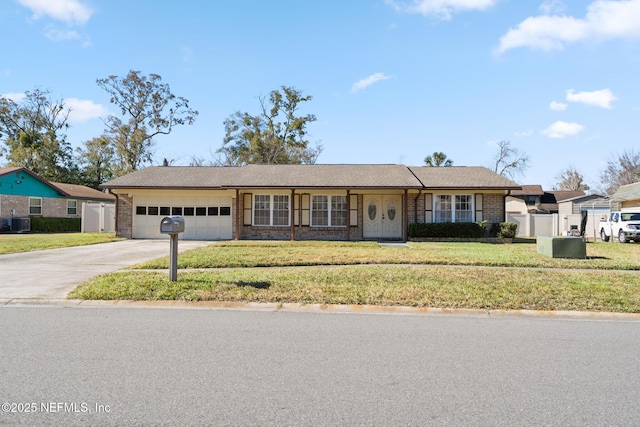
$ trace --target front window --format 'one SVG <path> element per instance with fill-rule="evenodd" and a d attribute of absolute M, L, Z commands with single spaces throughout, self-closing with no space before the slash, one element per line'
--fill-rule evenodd
<path fill-rule="evenodd" d="M 77 201 L 75 200 L 67 200 L 67 215 L 77 215 Z"/>
<path fill-rule="evenodd" d="M 278 226 L 285 226 L 289 225 L 289 195 L 273 195 L 273 225 Z"/>
<path fill-rule="evenodd" d="M 347 209 L 346 196 L 335 196 L 315 195 L 312 198 L 311 223 L 312 226 L 346 226 L 347 222 Z"/>
<path fill-rule="evenodd" d="M 437 195 L 434 199 L 434 222 L 438 223 L 451 222 L 473 222 L 474 215 L 473 210 L 473 195 Z"/>
<path fill-rule="evenodd" d="M 347 226 L 347 207 L 346 196 L 332 196 L 331 211 L 331 226 Z"/>
<path fill-rule="evenodd" d="M 456 195 L 455 198 L 456 202 L 455 211 L 455 222 L 473 222 L 472 196 L 468 195 Z"/>
<path fill-rule="evenodd" d="M 289 196 L 287 195 L 254 195 L 254 218 L 253 223 L 254 225 L 277 226 L 289 226 L 290 217 Z"/>
<path fill-rule="evenodd" d="M 453 222 L 452 220 L 451 195 L 439 195 L 435 197 L 434 218 L 434 222 L 439 223 L 449 222 Z"/>
<path fill-rule="evenodd" d="M 328 200 L 328 196 L 322 196 L 314 195 L 312 199 L 312 218 L 311 225 L 316 226 L 329 226 L 329 215 Z"/>
<path fill-rule="evenodd" d="M 29 197 L 29 215 L 42 215 L 42 198 Z"/>

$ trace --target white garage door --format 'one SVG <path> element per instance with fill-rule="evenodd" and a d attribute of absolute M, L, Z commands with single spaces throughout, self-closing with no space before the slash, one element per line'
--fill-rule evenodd
<path fill-rule="evenodd" d="M 231 239 L 233 234 L 231 210 L 232 198 L 224 196 L 187 196 L 183 197 L 167 196 L 134 196 L 133 201 L 134 205 L 133 220 L 133 238 L 167 238 L 167 236 L 160 234 L 159 229 L 162 218 L 173 215 L 182 215 L 185 220 L 185 232 L 180 235 L 180 239 L 195 240 L 208 240 Z"/>

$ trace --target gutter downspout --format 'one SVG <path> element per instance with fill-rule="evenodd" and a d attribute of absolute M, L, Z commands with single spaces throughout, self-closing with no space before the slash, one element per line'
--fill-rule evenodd
<path fill-rule="evenodd" d="M 414 200 L 414 217 L 415 223 L 418 223 L 418 210 L 417 201 L 422 194 L 423 189 L 421 188 L 416 196 Z"/>
<path fill-rule="evenodd" d="M 503 209 L 503 221 L 501 222 L 506 222 L 506 197 L 507 197 L 511 195 L 511 190 L 509 189 L 503 197 L 503 205 L 502 203 Z"/>

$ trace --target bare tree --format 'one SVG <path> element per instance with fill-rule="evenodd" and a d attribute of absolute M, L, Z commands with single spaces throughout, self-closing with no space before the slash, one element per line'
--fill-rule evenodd
<path fill-rule="evenodd" d="M 515 176 L 523 174 L 525 170 L 529 167 L 529 158 L 527 155 L 516 148 L 512 147 L 510 142 L 502 140 L 497 143 L 498 152 L 494 158 L 493 168 L 494 172 L 514 180 Z"/>
<path fill-rule="evenodd" d="M 558 181 L 554 188 L 555 190 L 572 191 L 587 191 L 591 188 L 584 181 L 583 175 L 578 172 L 573 166 L 569 166 L 566 170 L 564 170 L 557 175 L 556 178 Z"/>
<path fill-rule="evenodd" d="M 604 191 L 608 194 L 613 194 L 620 186 L 634 183 L 640 181 L 640 153 L 631 150 L 625 151 L 615 159 L 609 159 L 606 168 L 601 174 L 601 183 Z"/>

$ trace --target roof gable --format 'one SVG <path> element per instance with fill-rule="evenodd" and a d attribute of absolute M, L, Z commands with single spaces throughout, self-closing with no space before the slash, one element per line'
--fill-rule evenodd
<path fill-rule="evenodd" d="M 107 201 L 115 201 L 115 196 L 81 185 L 61 183 L 48 181 L 26 168 L 22 167 L 10 167 L 8 168 L 0 168 L 0 194 L 6 194 L 22 196 L 54 198 L 66 198 Z"/>
<path fill-rule="evenodd" d="M 21 167 L 15 168 L 0 168 L 0 194 L 14 195 L 21 196 L 56 198 L 60 198 L 65 196 L 65 192 L 56 187 L 36 174 L 25 168 Z"/>

